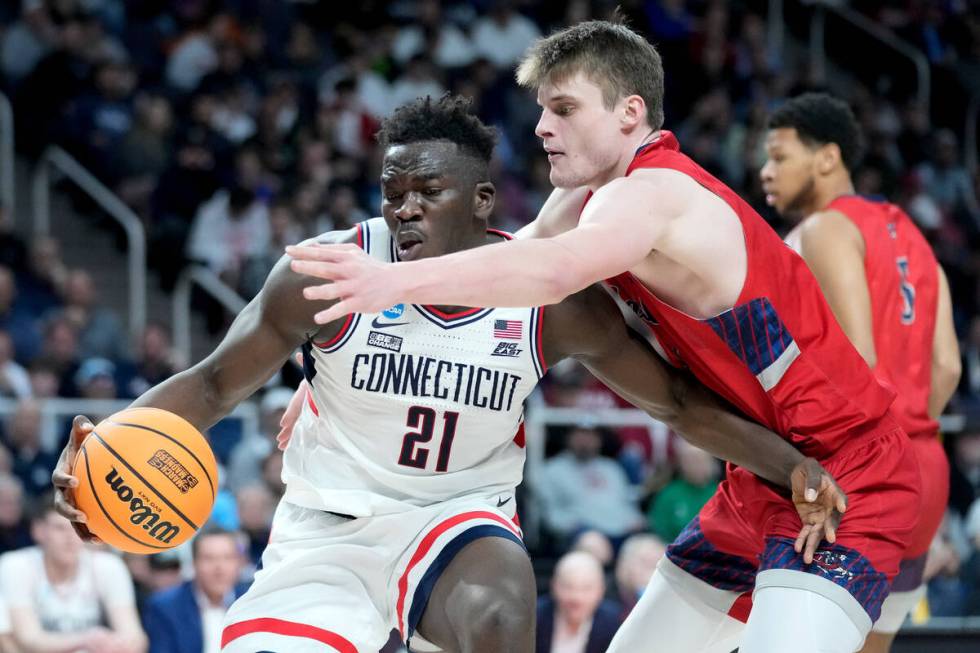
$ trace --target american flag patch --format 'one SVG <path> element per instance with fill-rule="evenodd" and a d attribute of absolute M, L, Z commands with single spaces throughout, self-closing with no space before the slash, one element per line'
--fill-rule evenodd
<path fill-rule="evenodd" d="M 519 320 L 494 320 L 494 337 L 504 339 L 521 339 L 522 335 L 523 323 Z"/>

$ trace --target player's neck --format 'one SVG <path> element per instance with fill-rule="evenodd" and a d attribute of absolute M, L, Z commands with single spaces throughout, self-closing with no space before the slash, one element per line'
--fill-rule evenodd
<path fill-rule="evenodd" d="M 806 214 L 808 215 L 818 211 L 825 210 L 827 206 L 836 199 L 842 196 L 852 195 L 856 192 L 850 176 L 845 173 L 832 176 L 825 180 L 825 183 L 818 185 L 814 198 L 814 206 L 808 208 Z"/>
<path fill-rule="evenodd" d="M 587 185 L 594 192 L 615 179 L 626 176 L 628 168 L 635 158 L 638 150 L 642 147 L 659 139 L 662 134 L 661 130 L 653 130 L 645 128 L 637 130 L 626 139 L 615 164 Z"/>

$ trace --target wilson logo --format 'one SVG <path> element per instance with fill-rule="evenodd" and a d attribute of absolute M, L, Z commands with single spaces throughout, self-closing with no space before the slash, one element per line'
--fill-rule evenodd
<path fill-rule="evenodd" d="M 169 543 L 180 531 L 180 527 L 165 520 L 161 521 L 159 513 L 151 506 L 135 495 L 134 491 L 126 484 L 115 468 L 112 468 L 104 479 L 120 501 L 127 504 L 131 514 L 129 519 L 132 524 L 139 525 L 148 532 L 150 536 L 162 543 Z"/>

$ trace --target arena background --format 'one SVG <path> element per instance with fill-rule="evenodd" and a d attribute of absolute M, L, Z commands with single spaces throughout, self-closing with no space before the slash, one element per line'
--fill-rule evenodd
<path fill-rule="evenodd" d="M 608 1 L 337 2 L 310 0 L 10 0 L 0 4 L 0 409 L 0 478 L 0 499 L 23 493 L 23 506 L 42 493 L 74 413 L 99 417 L 207 353 L 243 303 L 254 295 L 285 244 L 377 214 L 379 153 L 372 136 L 380 120 L 405 100 L 449 91 L 472 97 L 474 111 L 501 134 L 493 174 L 498 189 L 495 227 L 514 230 L 532 219 L 549 191 L 547 162 L 533 133 L 538 107 L 513 81 L 514 64 L 534 37 L 580 20 L 608 17 L 616 7 L 660 49 L 666 70 L 666 123 L 694 159 L 738 191 L 779 231 L 787 228 L 764 204 L 758 180 L 767 113 L 785 98 L 810 89 L 827 89 L 850 101 L 868 137 L 868 153 L 855 178 L 859 193 L 884 195 L 905 207 L 927 235 L 949 276 L 963 357 L 963 381 L 942 424 L 953 475 L 950 508 L 931 560 L 929 594 L 899 638 L 895 651 L 974 651 L 980 641 L 980 185 L 977 124 L 980 117 L 980 3 L 973 1 L 820 2 Z M 548 458 L 562 451 L 568 430 L 598 431 L 605 455 L 628 481 L 628 491 L 610 499 L 625 515 L 642 515 L 642 528 L 670 538 L 654 516 L 671 512 L 669 482 L 687 479 L 675 435 L 628 410 L 577 366 L 554 369 L 529 409 L 528 480 L 519 502 L 543 595 L 556 558 L 572 545 L 573 533 L 548 519 Z M 241 531 L 252 564 L 258 559 L 281 486 L 277 480 L 278 455 L 271 445 L 277 409 L 300 377 L 291 364 L 258 397 L 212 430 L 209 437 L 228 474 L 214 520 Z M 24 544 L 24 511 L 0 509 L 0 542 L 3 552 Z M 141 601 L 159 586 L 154 567 L 129 559 Z M 609 559 L 608 598 L 631 603 L 628 586 Z M 229 223 L 238 225 L 226 247 L 213 245 Z"/>

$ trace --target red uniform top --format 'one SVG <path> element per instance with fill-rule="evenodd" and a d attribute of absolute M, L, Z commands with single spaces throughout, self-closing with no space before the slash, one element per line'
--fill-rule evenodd
<path fill-rule="evenodd" d="M 843 196 L 831 202 L 827 209 L 841 212 L 857 226 L 865 242 L 865 270 L 871 301 L 873 332 L 877 363 L 873 371 L 880 380 L 893 388 L 898 394 L 891 411 L 906 432 L 912 438 L 935 438 L 939 424 L 928 416 L 928 403 L 931 387 L 932 350 L 938 299 L 938 263 L 929 244 L 910 218 L 898 206 L 882 201 L 874 201 L 858 196 Z"/>
<path fill-rule="evenodd" d="M 659 140 L 639 150 L 626 175 L 639 168 L 666 168 L 682 172 L 726 202 L 741 221 L 747 255 L 747 276 L 735 307 L 711 319 L 695 319 L 661 301 L 631 273 L 624 273 L 606 281 L 652 328 L 672 364 L 687 366 L 701 382 L 741 409 L 748 416 L 791 441 L 802 453 L 824 461 L 849 444 L 866 440 L 860 436 L 884 433 L 898 427 L 888 412 L 896 394 L 879 383 L 837 323 L 817 283 L 803 259 L 790 249 L 753 209 L 736 194 L 680 152 L 677 140 L 671 133 L 664 131 Z"/>

